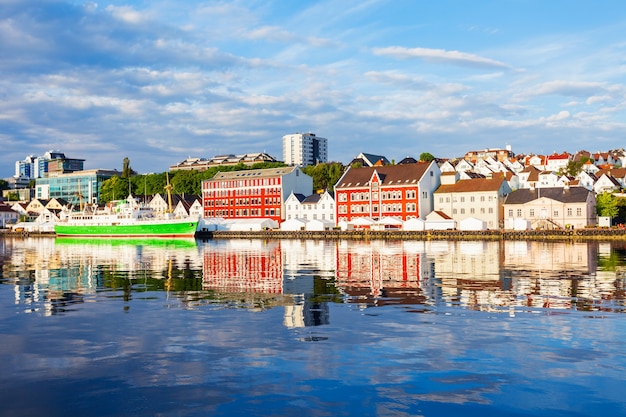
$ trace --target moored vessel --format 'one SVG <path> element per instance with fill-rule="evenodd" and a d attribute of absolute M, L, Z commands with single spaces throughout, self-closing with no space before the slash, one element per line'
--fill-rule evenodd
<path fill-rule="evenodd" d="M 133 197 L 129 195 L 127 199 L 121 201 L 114 205 L 110 205 L 101 208 L 89 204 L 82 211 L 68 213 L 58 222 L 54 226 L 55 233 L 59 236 L 88 237 L 114 237 L 137 238 L 156 237 L 161 238 L 194 237 L 196 232 L 199 219 L 194 217 L 175 217 L 172 213 L 158 214 L 148 207 L 140 206 Z"/>

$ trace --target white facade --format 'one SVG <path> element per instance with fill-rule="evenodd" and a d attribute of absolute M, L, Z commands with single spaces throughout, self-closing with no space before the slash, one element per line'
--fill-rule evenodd
<path fill-rule="evenodd" d="M 296 194 L 292 193 L 285 202 L 285 220 L 300 219 L 305 221 L 318 220 L 335 222 L 334 214 L 335 212 L 335 200 L 331 194 L 326 191 L 318 195 L 315 194 L 307 197 L 301 196 L 299 199 Z"/>
<path fill-rule="evenodd" d="M 283 162 L 289 165 L 296 165 L 303 166 L 314 165 L 318 163 L 326 163 L 328 160 L 327 139 L 319 137 L 312 133 L 297 133 L 283 136 Z"/>

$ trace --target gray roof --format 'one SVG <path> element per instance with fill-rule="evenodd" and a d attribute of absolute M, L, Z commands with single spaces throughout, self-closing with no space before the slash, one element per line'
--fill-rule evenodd
<path fill-rule="evenodd" d="M 515 191 L 508 195 L 504 204 L 524 204 L 539 198 L 547 198 L 564 203 L 581 203 L 586 202 L 588 197 L 591 192 L 583 187 L 572 187 L 568 188 L 558 187 L 550 187 L 548 188 L 520 189 Z"/>
<path fill-rule="evenodd" d="M 298 167 L 291 166 L 289 167 L 285 167 L 261 169 L 233 171 L 227 171 L 217 172 L 214 177 L 206 181 L 238 179 L 259 178 L 267 178 L 285 175 L 290 173 Z"/>

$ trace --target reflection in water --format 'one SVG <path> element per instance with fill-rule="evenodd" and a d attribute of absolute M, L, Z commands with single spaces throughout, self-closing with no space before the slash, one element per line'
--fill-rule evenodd
<path fill-rule="evenodd" d="M 15 303 L 26 306 L 26 311 L 44 310 L 46 314 L 70 311 L 72 305 L 83 302 L 85 295 L 105 291 L 114 292 L 127 302 L 137 293 L 158 290 L 171 292 L 171 299 L 189 307 L 214 303 L 260 310 L 277 306 L 284 307 L 284 323 L 288 328 L 329 323 L 328 301 L 353 303 L 365 307 L 393 304 L 416 305 L 426 309 L 438 305 L 457 306 L 480 310 L 509 311 L 513 315 L 516 308 L 530 308 L 623 311 L 626 252 L 623 243 L 450 241 L 303 241 L 221 240 L 209 242 L 148 240 L 99 240 L 28 238 L 23 240 L 4 239 L 3 244 L 3 282 L 15 284 Z"/>

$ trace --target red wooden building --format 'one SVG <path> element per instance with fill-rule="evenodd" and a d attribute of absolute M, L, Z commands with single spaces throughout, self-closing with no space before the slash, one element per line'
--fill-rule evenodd
<path fill-rule="evenodd" d="M 435 161 L 396 165 L 354 168 L 350 167 L 335 185 L 336 215 L 337 222 L 345 221 L 349 222 L 361 217 L 377 220 L 383 217 L 392 217 L 403 221 L 413 218 L 424 217 L 433 210 L 433 193 L 440 184 L 440 171 Z"/>

